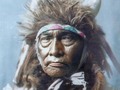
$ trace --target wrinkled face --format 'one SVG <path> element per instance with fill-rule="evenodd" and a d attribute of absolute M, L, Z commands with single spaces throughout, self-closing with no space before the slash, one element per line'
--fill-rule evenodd
<path fill-rule="evenodd" d="M 43 33 L 39 36 L 38 51 L 38 52 L 40 55 L 39 57 L 41 58 L 40 61 L 42 67 L 45 73 L 49 75 L 50 76 L 55 77 L 59 77 L 71 75 L 73 73 L 77 70 L 81 57 L 81 55 L 83 50 L 84 42 L 83 44 L 83 39 L 78 35 L 69 31 L 61 30 L 51 30 L 47 31 Z"/>

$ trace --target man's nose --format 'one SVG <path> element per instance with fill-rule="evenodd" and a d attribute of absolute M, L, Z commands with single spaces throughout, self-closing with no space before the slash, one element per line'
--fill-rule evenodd
<path fill-rule="evenodd" d="M 49 53 L 50 56 L 60 57 L 64 55 L 64 47 L 62 43 L 60 43 L 62 42 L 56 39 L 54 39 L 52 45 L 51 43 L 51 47 Z"/>

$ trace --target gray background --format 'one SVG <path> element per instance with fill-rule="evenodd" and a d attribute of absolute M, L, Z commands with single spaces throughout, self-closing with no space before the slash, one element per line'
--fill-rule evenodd
<path fill-rule="evenodd" d="M 17 62 L 18 62 L 19 52 L 20 54 L 21 41 L 22 39 L 20 38 L 18 33 L 17 22 L 21 20 L 20 17 L 25 11 L 24 7 L 26 0 L 0 0 L 0 73 L 0 90 L 2 90 L 2 86 L 3 88 L 7 83 L 11 83 L 14 76 L 15 71 Z M 106 38 L 108 41 L 115 55 L 120 62 L 120 59 L 120 22 L 120 0 L 102 0 L 102 5 L 99 13 L 97 17 L 97 22 L 103 29 L 106 34 Z M 120 76 L 115 70 L 113 66 L 111 65 L 114 71 L 114 74 L 110 79 L 108 78 L 110 86 L 114 87 L 115 89 L 118 88 L 120 89 Z"/>

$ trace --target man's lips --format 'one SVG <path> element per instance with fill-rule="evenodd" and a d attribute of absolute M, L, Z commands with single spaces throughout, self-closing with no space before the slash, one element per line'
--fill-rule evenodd
<path fill-rule="evenodd" d="M 57 62 L 53 62 L 49 64 L 50 66 L 55 67 L 62 67 L 66 66 L 66 64 Z"/>

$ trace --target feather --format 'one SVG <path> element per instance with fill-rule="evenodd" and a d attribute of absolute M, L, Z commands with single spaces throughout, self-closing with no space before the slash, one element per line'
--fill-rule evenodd
<path fill-rule="evenodd" d="M 13 82 L 16 84 L 20 83 L 21 79 L 21 75 L 23 72 L 23 65 L 25 61 L 26 57 L 28 53 L 29 47 L 28 43 L 27 45 L 25 41 L 23 41 L 22 50 L 19 61 L 16 72 L 14 77 Z"/>
<path fill-rule="evenodd" d="M 102 42 L 102 45 L 104 49 L 110 58 L 117 71 L 120 73 L 120 64 L 113 53 L 110 47 L 106 41 L 104 37 L 100 37 Z"/>

